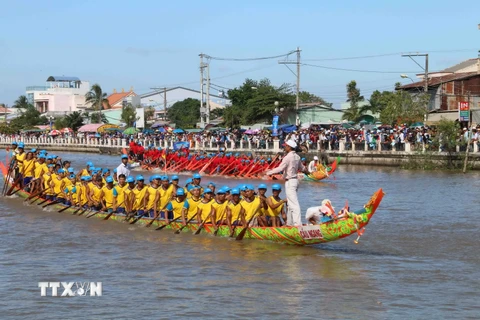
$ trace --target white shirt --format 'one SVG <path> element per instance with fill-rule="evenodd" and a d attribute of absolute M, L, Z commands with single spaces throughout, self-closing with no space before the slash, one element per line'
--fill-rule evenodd
<path fill-rule="evenodd" d="M 323 206 L 318 206 L 314 207 L 311 207 L 307 209 L 305 217 L 307 222 L 312 218 L 318 223 L 320 223 L 321 219 L 323 216 L 322 212 L 320 211 L 322 207 Z"/>
<path fill-rule="evenodd" d="M 130 175 L 130 166 L 129 164 L 125 165 L 122 162 L 117 168 L 117 177 L 123 174 L 127 177 Z"/>
<path fill-rule="evenodd" d="M 318 160 L 316 165 L 315 163 L 315 160 L 313 160 L 309 163 L 308 167 L 308 171 L 311 173 L 317 171 L 317 170 Z"/>

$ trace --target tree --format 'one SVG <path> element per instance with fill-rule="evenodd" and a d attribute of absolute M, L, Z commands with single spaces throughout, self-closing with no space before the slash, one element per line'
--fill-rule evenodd
<path fill-rule="evenodd" d="M 62 130 L 60 129 L 66 128 L 68 127 L 65 120 L 65 117 L 57 117 L 55 120 L 54 124 L 54 128 L 57 130 Z"/>
<path fill-rule="evenodd" d="M 138 119 L 138 117 L 136 115 L 136 111 L 134 106 L 129 103 L 123 106 L 122 107 L 121 120 L 125 123 L 127 127 L 132 127 L 134 124 Z"/>
<path fill-rule="evenodd" d="M 154 118 L 155 113 L 155 109 L 152 107 L 149 107 L 145 108 L 145 111 L 144 116 L 146 120 L 153 120 Z"/>
<path fill-rule="evenodd" d="M 342 119 L 350 121 L 356 122 L 360 121 L 361 117 L 368 111 L 368 106 L 359 107 L 358 104 L 359 102 L 364 101 L 364 97 L 360 94 L 360 90 L 355 86 L 357 86 L 356 81 L 352 80 L 346 85 L 347 91 L 347 102 L 350 102 L 350 107 L 346 110 L 345 110 L 343 116 L 342 114 Z"/>
<path fill-rule="evenodd" d="M 177 102 L 171 106 L 168 110 L 168 117 L 171 121 L 175 123 L 177 127 L 182 128 L 194 128 L 196 124 L 200 118 L 200 101 L 196 99 L 189 98 L 182 101 Z"/>
<path fill-rule="evenodd" d="M 301 103 L 318 103 L 320 104 L 331 108 L 334 105 L 331 103 L 326 102 L 323 98 L 316 96 L 316 95 L 306 91 L 300 91 L 299 94 L 299 98 Z"/>
<path fill-rule="evenodd" d="M 85 94 L 85 101 L 87 104 L 90 103 L 94 109 L 94 110 L 99 111 L 103 110 L 104 108 L 105 107 L 109 108 L 109 103 L 107 98 L 106 100 L 107 94 L 102 91 L 102 89 L 99 84 L 93 84 L 90 91 Z M 101 121 L 95 122 L 93 120 L 93 116 L 92 118 L 92 122 L 94 123 L 98 123 Z M 98 117 L 95 119 L 100 120 Z M 102 123 L 103 121 L 103 116 L 102 118 Z M 103 123 L 109 123 L 107 122 L 109 121 L 105 122 Z"/>
<path fill-rule="evenodd" d="M 223 108 L 218 108 L 211 110 L 210 114 L 211 118 L 211 119 L 215 119 L 221 117 L 223 117 L 225 113 L 225 109 Z"/>
<path fill-rule="evenodd" d="M 382 123 L 389 124 L 396 124 L 405 123 L 409 125 L 416 122 L 423 120 L 424 116 L 427 112 L 427 105 L 429 98 L 425 93 L 413 95 L 403 90 L 399 90 L 384 98 L 385 105 L 380 114 L 380 119 Z"/>
<path fill-rule="evenodd" d="M 448 152 L 447 161 L 447 167 L 450 168 L 454 167 L 454 163 L 453 161 L 456 150 L 459 128 L 460 130 L 459 122 L 445 119 L 441 119 L 437 126 L 437 134 L 434 140 L 440 147 L 443 152 Z"/>
<path fill-rule="evenodd" d="M 13 107 L 16 108 L 22 108 L 24 109 L 30 106 L 32 106 L 25 95 L 21 95 L 17 100 L 15 100 Z"/>
<path fill-rule="evenodd" d="M 13 130 L 18 131 L 24 129 L 29 129 L 34 127 L 37 125 L 41 125 L 48 124 L 48 119 L 44 116 L 40 116 L 40 112 L 33 107 L 33 105 L 29 105 L 29 106 L 21 110 L 20 115 L 16 118 L 10 121 L 10 126 Z"/>
<path fill-rule="evenodd" d="M 70 128 L 74 131 L 77 131 L 80 127 L 84 125 L 84 120 L 81 113 L 77 111 L 75 111 L 65 116 L 64 120 L 65 120 L 66 127 Z"/>
<path fill-rule="evenodd" d="M 108 124 L 109 122 L 105 114 L 104 113 L 96 112 L 94 114 L 93 112 L 90 116 L 91 123 L 101 123 Z"/>

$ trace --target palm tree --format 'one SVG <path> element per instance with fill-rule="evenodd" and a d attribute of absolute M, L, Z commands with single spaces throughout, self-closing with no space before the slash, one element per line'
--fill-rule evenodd
<path fill-rule="evenodd" d="M 84 124 L 83 122 L 83 118 L 81 113 L 77 111 L 75 111 L 65 116 L 65 122 L 67 126 L 68 127 L 75 131 L 76 131 Z"/>
<path fill-rule="evenodd" d="M 14 103 L 13 107 L 16 108 L 27 108 L 30 104 L 26 96 L 25 95 L 21 95 Z"/>
<path fill-rule="evenodd" d="M 109 105 L 107 97 L 107 94 L 103 92 L 99 84 L 93 84 L 90 91 L 85 94 L 85 102 L 87 103 L 91 103 L 93 108 L 101 113 L 101 109 L 102 110 L 104 105 L 110 106 Z"/>

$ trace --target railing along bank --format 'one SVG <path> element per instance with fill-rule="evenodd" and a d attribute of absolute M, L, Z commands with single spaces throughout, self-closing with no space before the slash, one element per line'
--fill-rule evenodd
<path fill-rule="evenodd" d="M 63 138 L 43 137 L 0 137 L 0 144 L 5 145 L 11 145 L 12 142 L 24 142 L 27 147 L 53 147 L 90 148 L 94 149 L 103 148 L 128 148 L 128 143 L 126 138 L 81 138 L 69 137 Z M 414 144 L 409 142 L 392 144 L 388 143 L 369 144 L 366 142 L 348 142 L 341 140 L 333 143 L 327 140 L 323 140 L 308 145 L 308 151 L 314 152 L 321 151 L 354 152 L 358 151 L 365 152 L 383 152 L 381 151 L 411 153 L 419 151 L 433 150 L 430 145 L 420 144 Z M 225 150 L 243 152 L 249 152 L 253 151 L 260 152 L 264 151 L 273 152 L 277 152 L 282 151 L 281 144 L 282 140 L 274 140 L 269 142 L 235 141 L 222 142 L 206 141 L 192 141 L 189 142 L 190 148 L 194 150 L 217 151 L 221 149 Z M 170 140 L 161 140 L 145 138 L 146 139 L 136 139 L 136 143 L 140 143 L 145 147 L 152 146 L 156 148 L 166 148 L 173 149 L 176 141 Z M 479 151 L 478 143 L 472 143 L 469 150 L 475 153 Z M 465 151 L 466 147 L 458 145 L 455 150 L 458 152 Z M 442 152 L 441 147 L 434 151 Z"/>

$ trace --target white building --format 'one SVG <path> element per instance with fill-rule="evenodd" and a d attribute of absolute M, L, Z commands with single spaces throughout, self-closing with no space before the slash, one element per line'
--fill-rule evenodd
<path fill-rule="evenodd" d="M 86 110 L 85 95 L 90 89 L 90 85 L 88 81 L 81 81 L 78 77 L 51 76 L 46 80 L 46 86 L 30 86 L 26 88 L 26 94 L 27 98 L 39 112 L 51 114 L 64 114 L 76 111 Z"/>

